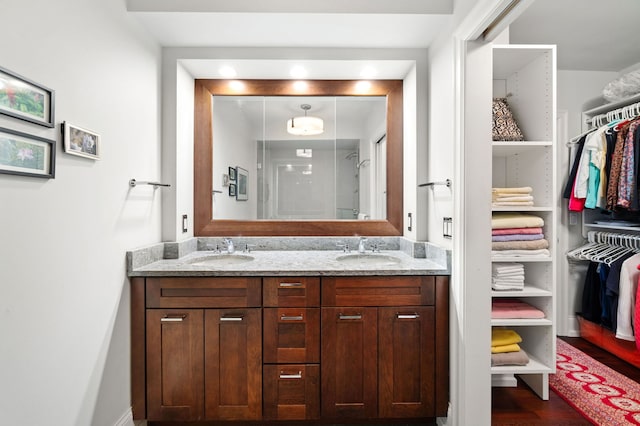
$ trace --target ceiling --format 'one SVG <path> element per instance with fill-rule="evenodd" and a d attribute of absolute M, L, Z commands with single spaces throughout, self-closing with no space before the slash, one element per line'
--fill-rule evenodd
<path fill-rule="evenodd" d="M 640 66 L 640 44 L 638 37 L 638 26 L 640 22 L 640 0 L 537 0 L 509 27 L 510 43 L 557 44 L 558 69 L 567 70 L 614 71 L 618 72 L 635 65 Z"/>
<path fill-rule="evenodd" d="M 272 0 L 268 2 L 251 0 L 127 0 L 127 8 L 162 46 L 185 47 L 201 47 L 380 48 L 427 48 L 452 21 L 453 0 L 349 0 L 325 0 L 321 2 L 302 2 L 298 0 Z M 510 26 L 510 42 L 515 43 L 556 44 L 558 48 L 558 69 L 610 71 L 620 71 L 640 62 L 640 44 L 637 40 L 637 26 L 640 19 L 640 0 L 537 0 Z M 310 63 L 308 78 L 335 78 L 336 70 L 340 70 L 340 78 L 358 78 L 364 64 L 359 60 L 350 65 L 343 61 L 338 69 L 333 64 L 318 71 L 321 62 Z M 186 67 L 198 77 L 219 78 L 209 61 L 191 61 Z M 379 64 L 378 78 L 403 78 L 407 65 L 389 69 L 393 61 Z M 265 69 L 250 63 L 247 69 L 255 75 L 238 73 L 237 78 L 257 78 L 255 74 Z M 270 72 L 282 77 L 284 69 L 289 69 L 294 62 L 285 61 Z"/>

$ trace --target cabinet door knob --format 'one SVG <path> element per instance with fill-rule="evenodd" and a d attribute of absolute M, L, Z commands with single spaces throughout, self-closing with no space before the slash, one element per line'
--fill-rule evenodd
<path fill-rule="evenodd" d="M 420 317 L 421 316 L 417 313 L 409 314 L 405 314 L 397 313 L 396 315 L 397 319 L 416 319 Z"/>
<path fill-rule="evenodd" d="M 344 314 L 340 313 L 339 315 L 339 319 L 342 320 L 361 320 L 362 318 L 362 314 Z"/>
<path fill-rule="evenodd" d="M 186 314 L 174 315 L 176 314 L 172 315 L 167 314 L 159 320 L 162 322 L 181 322 L 185 319 L 187 315 Z"/>

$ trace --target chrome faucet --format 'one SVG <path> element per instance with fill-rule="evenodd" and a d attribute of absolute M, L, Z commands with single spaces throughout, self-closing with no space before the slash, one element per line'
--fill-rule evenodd
<path fill-rule="evenodd" d="M 367 238 L 364 237 L 360 237 L 358 244 L 358 253 L 363 254 L 366 252 L 365 245 L 366 240 L 367 242 Z"/>
<path fill-rule="evenodd" d="M 235 249 L 233 241 L 229 238 L 224 238 L 223 241 L 227 246 L 227 250 L 228 254 L 233 254 L 235 251 Z"/>

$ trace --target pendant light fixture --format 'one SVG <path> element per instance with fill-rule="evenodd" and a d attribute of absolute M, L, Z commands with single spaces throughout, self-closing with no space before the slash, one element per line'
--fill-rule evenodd
<path fill-rule="evenodd" d="M 318 117 L 308 116 L 307 113 L 312 107 L 308 104 L 303 104 L 299 106 L 304 110 L 304 116 L 293 117 L 287 121 L 287 132 L 294 135 L 303 136 L 319 135 L 323 133 L 324 129 L 324 124 L 322 119 Z"/>

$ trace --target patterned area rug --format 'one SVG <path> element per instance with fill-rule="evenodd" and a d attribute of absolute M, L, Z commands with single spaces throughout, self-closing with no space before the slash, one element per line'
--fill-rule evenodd
<path fill-rule="evenodd" d="M 595 425 L 640 425 L 640 384 L 622 375 L 592 358 L 561 340 L 557 338 L 557 374 L 549 376 L 550 387 L 555 392 Z"/>

